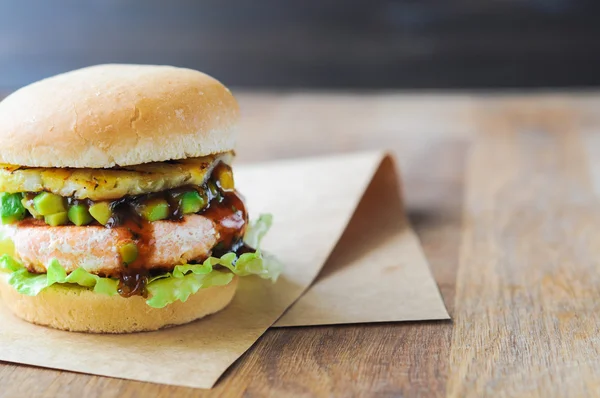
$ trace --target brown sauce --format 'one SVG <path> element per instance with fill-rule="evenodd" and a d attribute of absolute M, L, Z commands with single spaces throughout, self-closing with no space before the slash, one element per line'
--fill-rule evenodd
<path fill-rule="evenodd" d="M 146 290 L 148 271 L 145 266 L 147 260 L 152 254 L 154 247 L 151 243 L 151 239 L 153 232 L 152 224 L 140 218 L 136 219 L 129 219 L 121 225 L 115 228 L 128 239 L 134 241 L 138 249 L 138 256 L 131 264 L 123 264 L 124 269 L 119 279 L 118 292 L 122 297 L 129 297 L 133 295 L 140 295 L 145 297 L 148 294 Z"/>
<path fill-rule="evenodd" d="M 213 200 L 205 211 L 200 214 L 212 220 L 219 235 L 219 240 L 218 245 L 225 248 L 230 248 L 243 237 L 248 220 L 245 205 L 239 195 L 234 192 L 224 192 L 221 200 Z"/>
<path fill-rule="evenodd" d="M 147 270 L 140 270 L 136 272 L 126 271 L 122 273 L 120 277 L 117 292 L 123 297 L 127 298 L 135 295 L 139 295 L 143 297 L 147 297 L 147 291 L 146 287 L 148 279 L 148 274 Z"/>
<path fill-rule="evenodd" d="M 255 251 L 243 243 L 242 239 L 248 222 L 248 217 L 243 200 L 234 192 L 226 192 L 221 194 L 220 198 L 215 197 L 206 209 L 199 214 L 213 221 L 219 237 L 218 242 L 211 255 L 220 256 L 228 252 L 233 251 L 239 255 L 245 252 Z M 146 286 L 150 271 L 145 266 L 145 260 L 152 254 L 153 246 L 149 241 L 152 234 L 152 224 L 140 218 L 125 218 L 118 209 L 112 210 L 117 216 L 127 220 L 124 224 L 117 224 L 116 228 L 130 235 L 131 239 L 135 241 L 138 247 L 138 258 L 126 267 L 119 280 L 118 291 L 121 296 L 128 297 L 135 295 L 147 296 Z M 129 211 L 126 216 L 131 217 Z"/>

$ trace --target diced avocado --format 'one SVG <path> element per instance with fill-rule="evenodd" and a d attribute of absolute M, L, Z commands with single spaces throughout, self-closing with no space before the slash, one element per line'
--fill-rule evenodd
<path fill-rule="evenodd" d="M 93 217 L 91 216 L 87 207 L 85 204 L 77 204 L 70 207 L 68 211 L 68 217 L 71 222 L 77 226 L 86 225 L 93 221 Z"/>
<path fill-rule="evenodd" d="M 51 193 L 47 192 L 42 192 L 33 199 L 34 205 L 35 210 L 41 215 L 45 216 L 54 214 L 59 213 L 66 212 L 64 200 L 61 196 Z"/>
<path fill-rule="evenodd" d="M 0 194 L 0 219 L 3 224 L 8 224 L 16 222 L 23 219 L 25 217 L 26 211 L 24 207 L 21 202 L 22 196 L 20 193 L 8 193 L 4 192 Z"/>
<path fill-rule="evenodd" d="M 68 223 L 68 213 L 66 212 L 59 212 L 61 213 L 57 213 L 49 215 L 44 216 L 44 219 L 47 224 L 51 226 L 55 226 L 64 225 Z"/>
<path fill-rule="evenodd" d="M 119 247 L 119 252 L 122 260 L 125 264 L 129 264 L 133 262 L 137 259 L 138 255 L 138 249 L 136 244 L 132 242 L 129 242 Z"/>
<path fill-rule="evenodd" d="M 232 171 L 230 167 L 226 165 L 221 163 L 215 169 L 213 173 L 213 177 L 217 184 L 220 189 L 226 192 L 233 191 L 234 189 L 234 182 L 233 175 Z"/>
<path fill-rule="evenodd" d="M 32 200 L 25 198 L 24 198 L 20 200 L 25 209 L 34 217 L 38 219 L 42 219 L 44 217 L 36 211 Z"/>
<path fill-rule="evenodd" d="M 104 225 L 108 222 L 112 215 L 112 211 L 108 202 L 97 202 L 89 207 L 89 212 L 92 217 L 97 220 L 100 224 Z"/>
<path fill-rule="evenodd" d="M 182 214 L 189 214 L 198 212 L 205 206 L 206 202 L 202 196 L 196 191 L 189 192 L 185 192 L 179 196 L 179 203 L 180 209 Z"/>
<path fill-rule="evenodd" d="M 157 199 L 150 199 L 139 205 L 137 207 L 138 214 L 148 221 L 152 222 L 168 218 L 170 213 L 169 206 L 168 202 L 163 199 L 155 198 Z"/>

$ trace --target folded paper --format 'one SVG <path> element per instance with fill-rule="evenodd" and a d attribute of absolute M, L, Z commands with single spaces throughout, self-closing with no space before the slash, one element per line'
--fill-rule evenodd
<path fill-rule="evenodd" d="M 325 266 L 311 287 L 273 326 L 298 326 L 397 321 L 437 320 L 450 319 L 429 268 L 417 237 L 406 219 L 399 188 L 399 180 L 393 160 L 386 156 L 380 164 L 342 237 L 331 254 Z"/>

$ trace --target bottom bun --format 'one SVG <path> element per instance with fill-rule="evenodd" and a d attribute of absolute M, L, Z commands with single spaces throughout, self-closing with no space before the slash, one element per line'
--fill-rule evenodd
<path fill-rule="evenodd" d="M 205 288 L 190 296 L 186 302 L 177 301 L 163 308 L 154 308 L 147 305 L 143 297 L 135 296 L 128 298 L 98 294 L 86 288 L 75 286 L 54 285 L 45 289 L 36 296 L 27 296 L 19 293 L 7 283 L 7 278 L 0 274 L 0 294 L 4 303 L 16 316 L 33 323 L 63 330 L 96 333 L 125 333 L 157 330 L 165 327 L 185 324 L 219 311 L 228 305 L 234 297 L 239 277 L 235 277 L 228 285 Z"/>

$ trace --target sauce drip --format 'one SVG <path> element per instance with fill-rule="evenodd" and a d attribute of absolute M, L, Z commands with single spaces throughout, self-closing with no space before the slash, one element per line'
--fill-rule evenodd
<path fill-rule="evenodd" d="M 126 203 L 113 207 L 113 212 L 114 224 L 109 221 L 108 227 L 111 227 L 117 230 L 122 239 L 135 242 L 138 252 L 137 258 L 129 264 L 123 264 L 124 268 L 119 280 L 118 293 L 124 297 L 129 297 L 135 295 L 147 296 L 147 292 L 146 288 L 148 277 L 148 271 L 145 267 L 146 260 L 151 256 L 154 248 L 150 241 L 153 234 L 153 228 L 150 222 L 147 222 L 136 213 L 130 210 L 130 206 Z"/>
<path fill-rule="evenodd" d="M 133 240 L 138 248 L 138 255 L 135 261 L 127 265 L 119 280 L 118 291 L 121 296 L 128 297 L 135 295 L 148 296 L 146 287 L 150 270 L 145 268 L 146 259 L 152 254 L 153 246 L 150 241 L 152 234 L 152 223 L 146 221 L 135 213 L 126 201 L 120 206 L 116 206 L 113 210 L 115 221 L 108 226 L 118 230 L 125 240 Z M 238 256 L 247 252 L 255 251 L 243 243 L 242 239 L 248 222 L 248 217 L 244 202 L 236 192 L 223 192 L 219 195 L 214 197 L 209 203 L 208 207 L 199 213 L 197 213 L 213 221 L 218 235 L 218 242 L 211 255 L 220 256 L 228 252 L 235 252 Z"/>
<path fill-rule="evenodd" d="M 148 271 L 139 271 L 137 272 L 125 272 L 120 276 L 117 292 L 123 297 L 127 298 L 136 295 L 147 297 L 147 291 L 146 287 L 148 279 Z"/>
<path fill-rule="evenodd" d="M 220 199 L 213 200 L 207 209 L 200 214 L 212 220 L 219 235 L 219 239 L 217 247 L 221 247 L 230 251 L 242 238 L 248 222 L 248 218 L 245 206 L 239 195 L 235 192 L 224 192 Z"/>

